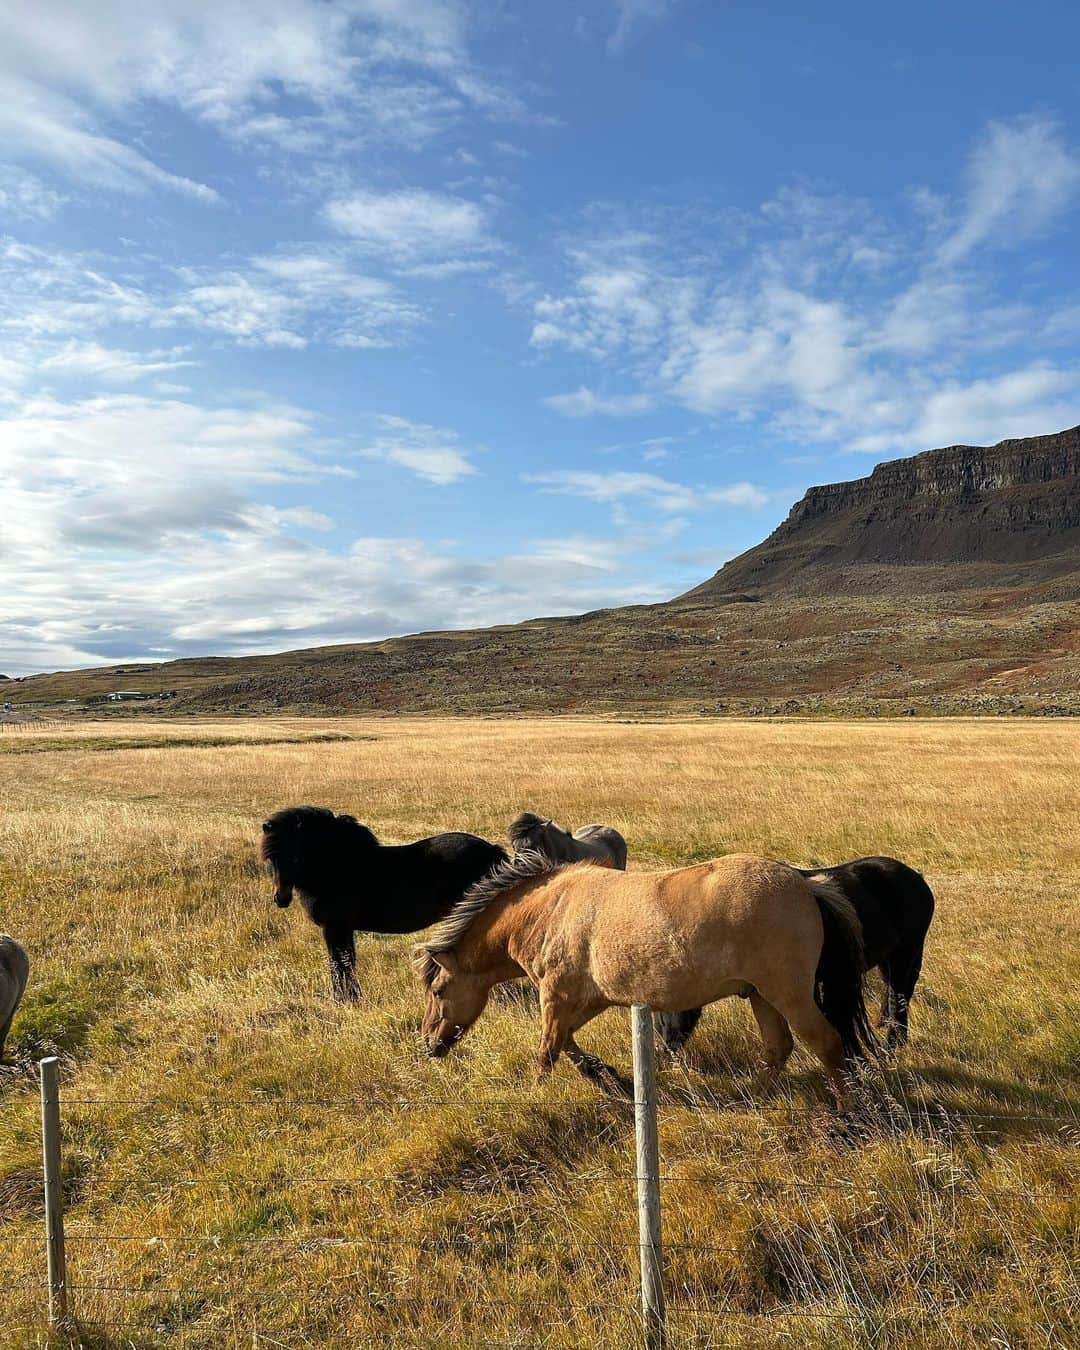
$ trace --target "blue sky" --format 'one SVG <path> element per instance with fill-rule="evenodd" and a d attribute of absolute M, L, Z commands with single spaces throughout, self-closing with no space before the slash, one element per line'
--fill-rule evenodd
<path fill-rule="evenodd" d="M 0 548 L 0 669 L 9 674 L 112 661 L 276 650 L 669 598 L 765 535 L 809 484 L 863 475 L 878 461 L 941 445 L 1047 432 L 1080 422 L 1080 11 L 1072 4 L 673 3 L 663 0 L 467 4 L 465 0 L 138 0 L 18 0 L 0 13 L 0 458 L 5 486 Z"/>

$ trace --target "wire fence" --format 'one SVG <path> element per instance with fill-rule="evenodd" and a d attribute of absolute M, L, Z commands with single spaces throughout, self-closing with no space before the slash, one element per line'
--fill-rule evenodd
<path fill-rule="evenodd" d="M 56 720 L 32 715 L 21 715 L 17 713 L 0 714 L 0 733 L 32 733 L 52 729 L 63 724 Z"/>
<path fill-rule="evenodd" d="M 42 1321 L 0 1319 L 0 1330 L 40 1332 L 45 1318 L 67 1335 L 90 1328 L 198 1345 L 241 1333 L 251 1345 L 308 1345 L 347 1337 L 350 1312 L 376 1318 L 383 1346 L 440 1344 L 440 1327 L 476 1346 L 546 1345 L 563 1333 L 582 1338 L 571 1343 L 611 1344 L 611 1323 L 622 1326 L 617 1343 L 643 1346 L 748 1344 L 743 1336 L 786 1323 L 880 1330 L 977 1317 L 987 1329 L 1024 1326 L 1054 1345 L 1058 1309 L 1036 1289 L 1027 1312 L 983 1302 L 975 1308 L 943 1305 L 938 1289 L 928 1290 L 926 1302 L 876 1301 L 849 1283 L 844 1294 L 822 1288 L 814 1306 L 773 1297 L 766 1308 L 741 1308 L 731 1285 L 749 1254 L 746 1239 L 718 1241 L 694 1231 L 703 1195 L 720 1194 L 802 1200 L 823 1196 L 856 1201 L 896 1198 L 903 1190 L 897 1183 L 802 1175 L 678 1170 L 641 1154 L 642 1121 L 657 1125 L 686 1102 L 677 1093 L 658 1105 L 655 1077 L 637 1075 L 632 1097 L 591 1101 L 586 1109 L 635 1115 L 639 1153 L 624 1170 L 563 1168 L 545 1180 L 549 1193 L 595 1189 L 605 1198 L 604 1236 L 568 1229 L 536 1232 L 515 1220 L 514 1201 L 535 1200 L 536 1178 L 503 1177 L 502 1228 L 471 1227 L 457 1214 L 453 1231 L 415 1236 L 347 1231 L 300 1223 L 289 1210 L 288 1231 L 248 1232 L 222 1222 L 219 1231 L 178 1231 L 145 1222 L 166 1194 L 253 1191 L 263 1200 L 299 1188 L 336 1194 L 397 1187 L 401 1193 L 386 1201 L 386 1214 L 409 1201 L 408 1190 L 422 1179 L 408 1170 L 332 1175 L 302 1171 L 231 1174 L 212 1169 L 160 1173 L 149 1159 L 146 1174 L 100 1185 L 109 1204 L 129 1201 L 135 1232 L 89 1221 L 99 1194 L 93 1177 L 72 1177 L 65 1215 L 57 1061 L 42 1061 L 46 1271 L 39 1238 L 0 1227 L 0 1270 L 17 1278 L 0 1281 L 0 1305 L 21 1318 L 39 1307 Z M 282 1112 L 281 1128 L 298 1129 L 297 1112 L 343 1110 L 420 1111 L 443 1106 L 521 1111 L 522 1098 L 378 1095 L 219 1097 L 64 1095 L 68 1139 L 92 1116 L 134 1110 L 160 1121 L 176 1116 L 255 1112 L 260 1132 L 267 1127 L 262 1111 Z M 365 1258 L 343 1272 L 298 1279 L 297 1293 L 314 1324 L 267 1326 L 245 1305 L 243 1277 L 227 1261 L 206 1269 L 206 1258 L 249 1252 L 277 1262 L 338 1252 Z M 1065 1113 L 959 1112 L 908 1104 L 909 1119 L 935 1118 L 957 1129 L 1029 1120 L 1080 1145 L 1080 1116 Z M 982 1184 L 974 1175 L 952 1175 L 946 1186 L 952 1200 L 1019 1205 L 1062 1200 L 1061 1190 Z M 391 1258 L 396 1252 L 431 1263 L 445 1289 L 466 1278 L 473 1282 L 457 1292 L 409 1292 Z M 565 1263 L 580 1263 L 625 1297 L 567 1298 L 555 1285 Z M 543 1297 L 487 1296 L 477 1285 L 494 1267 L 505 1280 L 527 1275 Z M 660 1194 L 670 1195 L 685 1235 L 661 1235 Z M 804 1105 L 748 1106 L 747 1112 L 779 1119 L 806 1114 Z M 479 1258 L 448 1275 L 437 1263 L 451 1257 Z M 492 1320 L 501 1317 L 513 1329 L 488 1336 Z M 635 1257 L 641 1260 L 640 1300 L 635 1299 Z M 186 1283 L 185 1252 L 198 1254 Z M 110 1272 L 111 1252 L 118 1254 L 119 1279 Z M 648 1291 L 648 1268 L 661 1283 Z M 486 1178 L 484 1197 L 496 1195 Z M 135 1272 L 125 1255 L 138 1255 Z"/>

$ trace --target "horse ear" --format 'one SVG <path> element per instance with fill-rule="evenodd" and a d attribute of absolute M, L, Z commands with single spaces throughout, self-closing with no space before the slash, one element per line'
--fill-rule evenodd
<path fill-rule="evenodd" d="M 460 968 L 455 953 L 452 949 L 448 948 L 440 951 L 430 953 L 433 960 L 448 973 L 452 975 L 457 974 Z"/>

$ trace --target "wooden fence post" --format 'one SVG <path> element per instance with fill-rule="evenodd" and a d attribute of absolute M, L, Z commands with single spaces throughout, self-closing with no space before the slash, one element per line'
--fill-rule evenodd
<path fill-rule="evenodd" d="M 635 1122 L 642 1310 L 646 1350 L 663 1350 L 665 1343 L 665 1314 L 660 1197 L 655 1052 L 652 1011 L 647 1005 L 634 1004 L 632 1010 Z"/>
<path fill-rule="evenodd" d="M 40 1060 L 44 1190 L 50 1325 L 58 1326 L 68 1319 L 68 1295 L 64 1233 L 59 1098 L 59 1061 L 55 1056 Z"/>

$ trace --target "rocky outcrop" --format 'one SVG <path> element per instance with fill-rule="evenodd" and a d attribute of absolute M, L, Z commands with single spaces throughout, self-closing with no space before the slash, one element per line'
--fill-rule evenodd
<path fill-rule="evenodd" d="M 1080 570 L 1080 427 L 1054 435 L 1002 442 L 992 447 L 953 446 L 881 464 L 866 478 L 811 488 L 768 539 L 732 561 L 683 599 L 717 598 L 732 593 L 774 594 L 778 591 L 844 591 L 882 584 L 881 567 L 892 569 L 890 589 L 911 590 L 973 585 L 983 588 L 1048 585 Z"/>

